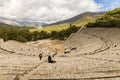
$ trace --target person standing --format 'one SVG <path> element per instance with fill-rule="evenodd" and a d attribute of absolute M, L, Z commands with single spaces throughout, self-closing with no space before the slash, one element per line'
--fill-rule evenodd
<path fill-rule="evenodd" d="M 40 52 L 39 57 L 41 61 L 42 59 L 42 54 Z"/>

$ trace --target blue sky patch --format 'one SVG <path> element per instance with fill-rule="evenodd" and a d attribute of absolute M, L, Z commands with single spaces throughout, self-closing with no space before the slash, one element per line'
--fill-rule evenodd
<path fill-rule="evenodd" d="M 120 0 L 96 0 L 94 1 L 98 4 L 101 4 L 102 6 L 100 10 L 101 11 L 107 11 L 112 10 L 116 8 L 120 7 Z"/>

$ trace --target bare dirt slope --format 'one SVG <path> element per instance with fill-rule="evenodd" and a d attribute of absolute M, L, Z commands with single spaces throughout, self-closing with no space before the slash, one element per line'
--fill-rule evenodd
<path fill-rule="evenodd" d="M 47 39 L 43 39 L 45 40 L 41 40 L 34 42 L 35 41 L 28 42 L 25 44 L 32 46 L 37 47 L 43 50 L 46 50 L 50 52 L 55 52 L 56 48 L 59 53 L 63 53 L 65 48 L 63 44 L 64 44 L 64 41 L 57 40 Z"/>
<path fill-rule="evenodd" d="M 20 43 L 13 41 L 4 42 L 0 39 L 0 80 L 15 80 L 15 78 L 19 78 L 21 80 L 31 80 L 50 79 L 71 79 L 90 80 L 120 80 L 120 33 L 120 29 L 118 28 L 85 28 L 81 30 L 80 30 L 76 33 L 70 36 L 70 38 L 65 41 L 63 47 L 63 42 L 47 40 L 34 42 L 24 43 Z M 47 56 L 50 51 L 53 52 L 56 47 L 59 51 L 57 52 L 60 53 L 62 52 L 59 50 L 64 50 L 65 47 L 71 50 L 66 54 L 58 54 L 52 59 L 56 61 L 57 62 L 52 64 L 47 62 Z M 43 61 L 40 61 L 38 55 L 42 50 L 44 56 L 42 60 Z"/>

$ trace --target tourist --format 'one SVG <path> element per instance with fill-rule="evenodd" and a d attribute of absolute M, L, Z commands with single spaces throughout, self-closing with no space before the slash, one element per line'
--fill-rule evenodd
<path fill-rule="evenodd" d="M 42 54 L 40 52 L 39 57 L 41 61 L 42 59 Z"/>
<path fill-rule="evenodd" d="M 48 63 L 55 63 L 57 61 L 53 61 L 51 56 L 49 54 L 48 59 Z"/>
<path fill-rule="evenodd" d="M 51 63 L 53 62 L 50 55 L 48 57 L 48 62 Z"/>

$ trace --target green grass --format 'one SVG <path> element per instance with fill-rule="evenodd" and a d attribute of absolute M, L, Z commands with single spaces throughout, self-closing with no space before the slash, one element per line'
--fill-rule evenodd
<path fill-rule="evenodd" d="M 60 31 L 64 29 L 66 29 L 70 27 L 70 24 L 65 23 L 65 24 L 54 25 L 48 26 L 43 26 L 43 28 L 41 29 L 35 28 L 37 29 L 30 29 L 29 28 L 30 32 L 39 31 L 37 32 L 44 31 L 45 31 L 49 33 L 52 31 Z"/>

